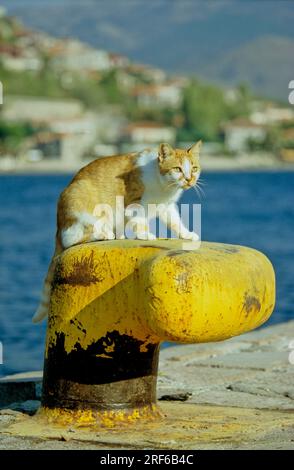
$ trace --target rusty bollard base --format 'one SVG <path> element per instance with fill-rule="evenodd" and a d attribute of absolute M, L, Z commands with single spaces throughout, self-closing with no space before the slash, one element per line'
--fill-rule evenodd
<path fill-rule="evenodd" d="M 181 240 L 140 241 L 136 240 L 117 240 L 79 245 L 67 250 L 60 256 L 54 276 L 47 333 L 44 373 L 42 407 L 39 416 L 53 422 L 97 423 L 105 426 L 133 422 L 139 419 L 153 419 L 161 416 L 156 404 L 156 386 L 159 346 L 164 341 L 195 343 L 223 340 L 253 329 L 265 322 L 273 311 L 275 300 L 275 279 L 272 265 L 264 255 L 250 248 L 214 243 L 202 243 L 199 249 L 183 250 Z"/>
<path fill-rule="evenodd" d="M 147 422 L 157 420 L 163 418 L 164 415 L 158 406 L 154 404 L 149 406 L 142 406 L 137 408 L 116 410 L 110 410 L 100 411 L 88 409 L 72 410 L 64 408 L 48 408 L 43 406 L 34 418 L 38 421 L 42 421 L 48 424 L 62 426 L 65 428 L 90 428 L 98 426 L 102 428 L 120 428 L 125 426 L 129 426 L 143 420 Z"/>

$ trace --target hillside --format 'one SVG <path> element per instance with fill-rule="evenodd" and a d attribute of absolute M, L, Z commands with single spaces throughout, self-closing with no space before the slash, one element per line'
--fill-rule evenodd
<path fill-rule="evenodd" d="M 59 158 L 65 161 L 81 161 L 84 157 L 93 158 L 107 152 L 133 151 L 139 144 L 141 148 L 157 142 L 191 142 L 202 138 L 212 155 L 226 154 L 230 156 L 244 152 L 279 152 L 286 161 L 292 161 L 292 123 L 294 115 L 291 107 L 281 106 L 273 100 L 265 100 L 255 97 L 245 82 L 250 82 L 260 90 L 260 95 L 271 97 L 274 91 L 267 79 L 270 75 L 281 92 L 288 91 L 288 77 L 292 71 L 284 66 L 281 47 L 291 54 L 293 40 L 277 36 L 266 36 L 238 46 L 224 56 L 220 54 L 214 61 L 208 61 L 199 71 L 197 80 L 183 73 L 171 74 L 160 68 L 133 61 L 128 56 L 114 53 L 75 38 L 57 37 L 28 26 L 16 17 L 7 16 L 0 7 L 0 77 L 5 94 L 4 104 L 0 111 L 0 155 L 8 156 L 10 168 L 14 168 L 16 159 L 24 153 L 28 162 L 42 161 L 47 158 Z M 199 46 L 191 61 L 187 55 L 186 69 L 197 63 L 197 50 L 204 52 Z M 212 83 L 217 75 L 219 81 L 232 85 L 238 82 L 239 86 L 221 87 Z M 76 142 L 84 134 L 88 136 L 76 147 Z M 64 139 L 73 143 L 64 145 Z M 202 77 L 209 76 L 209 82 Z M 77 150 L 73 156 L 73 147 Z"/>
<path fill-rule="evenodd" d="M 243 1 L 221 0 L 205 2 L 201 0 L 178 2 L 170 2 L 166 0 L 147 2 L 140 0 L 124 2 L 94 0 L 70 2 L 42 0 L 36 3 L 29 0 L 5 0 L 1 3 L 7 7 L 9 13 L 18 15 L 29 25 L 59 36 L 75 36 L 96 46 L 128 55 L 133 60 L 158 66 L 170 71 L 200 75 L 210 80 L 215 80 L 230 84 L 246 80 L 258 93 L 285 100 L 287 93 L 285 86 L 289 83 L 294 66 L 293 46 L 294 42 L 294 31 L 293 27 L 294 13 L 293 2 L 285 1 L 274 2 L 268 0 L 247 2 Z"/>
<path fill-rule="evenodd" d="M 289 93 L 288 89 L 289 79 L 293 77 L 294 63 L 293 55 L 294 45 L 294 40 L 282 37 L 266 36 L 257 39 L 249 43 L 237 48 L 228 54 L 205 66 L 200 75 L 206 77 L 221 81 L 225 84 L 234 84 L 242 82 L 246 82 L 250 83 L 251 87 L 264 97 L 277 97 L 286 102 Z"/>

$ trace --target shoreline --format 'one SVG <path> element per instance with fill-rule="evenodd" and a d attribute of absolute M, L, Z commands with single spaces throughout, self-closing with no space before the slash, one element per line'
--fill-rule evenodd
<path fill-rule="evenodd" d="M 85 162 L 85 164 L 68 167 L 59 167 L 61 165 L 41 167 L 28 166 L 5 170 L 0 168 L 0 176 L 27 175 L 37 176 L 64 175 L 72 175 L 77 173 L 82 167 L 86 166 L 90 162 Z M 205 163 L 202 167 L 202 172 L 209 173 L 235 173 L 246 173 L 244 172 L 252 173 L 265 172 L 263 173 L 285 172 L 294 173 L 294 164 L 283 164 L 271 166 L 245 166 L 241 165 L 221 166 L 206 166 Z"/>
<path fill-rule="evenodd" d="M 223 156 L 225 155 L 214 156 L 205 153 L 200 157 L 202 172 L 276 172 L 280 171 L 287 172 L 294 172 L 294 162 L 284 162 L 276 158 L 271 154 L 242 154 L 231 157 Z M 19 175 L 34 174 L 39 175 L 76 174 L 79 170 L 95 160 L 86 158 L 83 160 L 67 161 L 56 158 L 49 160 L 43 160 L 36 162 L 30 162 L 23 160 L 15 160 L 3 157 L 0 161 L 0 175 Z"/>

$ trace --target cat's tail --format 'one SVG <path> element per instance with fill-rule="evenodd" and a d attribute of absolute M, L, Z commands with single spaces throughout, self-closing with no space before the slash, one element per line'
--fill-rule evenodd
<path fill-rule="evenodd" d="M 57 249 L 53 256 L 50 264 L 48 270 L 44 283 L 40 302 L 38 308 L 33 317 L 32 320 L 33 323 L 37 323 L 41 321 L 48 316 L 50 300 L 51 291 L 51 287 L 53 279 L 55 269 L 57 262 L 58 254 Z"/>

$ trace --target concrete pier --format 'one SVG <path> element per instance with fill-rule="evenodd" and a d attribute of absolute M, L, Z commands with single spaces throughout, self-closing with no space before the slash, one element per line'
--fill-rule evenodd
<path fill-rule="evenodd" d="M 82 422 L 73 429 L 70 424 L 65 427 L 45 424 L 34 414 L 40 405 L 42 373 L 23 374 L 0 380 L 0 449 L 200 449 L 294 449 L 294 367 L 290 356 L 294 338 L 294 321 L 265 328 L 219 343 L 182 345 L 161 350 L 160 357 L 157 392 L 160 407 L 165 417 L 145 423 L 135 422 L 128 425 L 114 428 L 102 426 L 98 429 Z"/>

